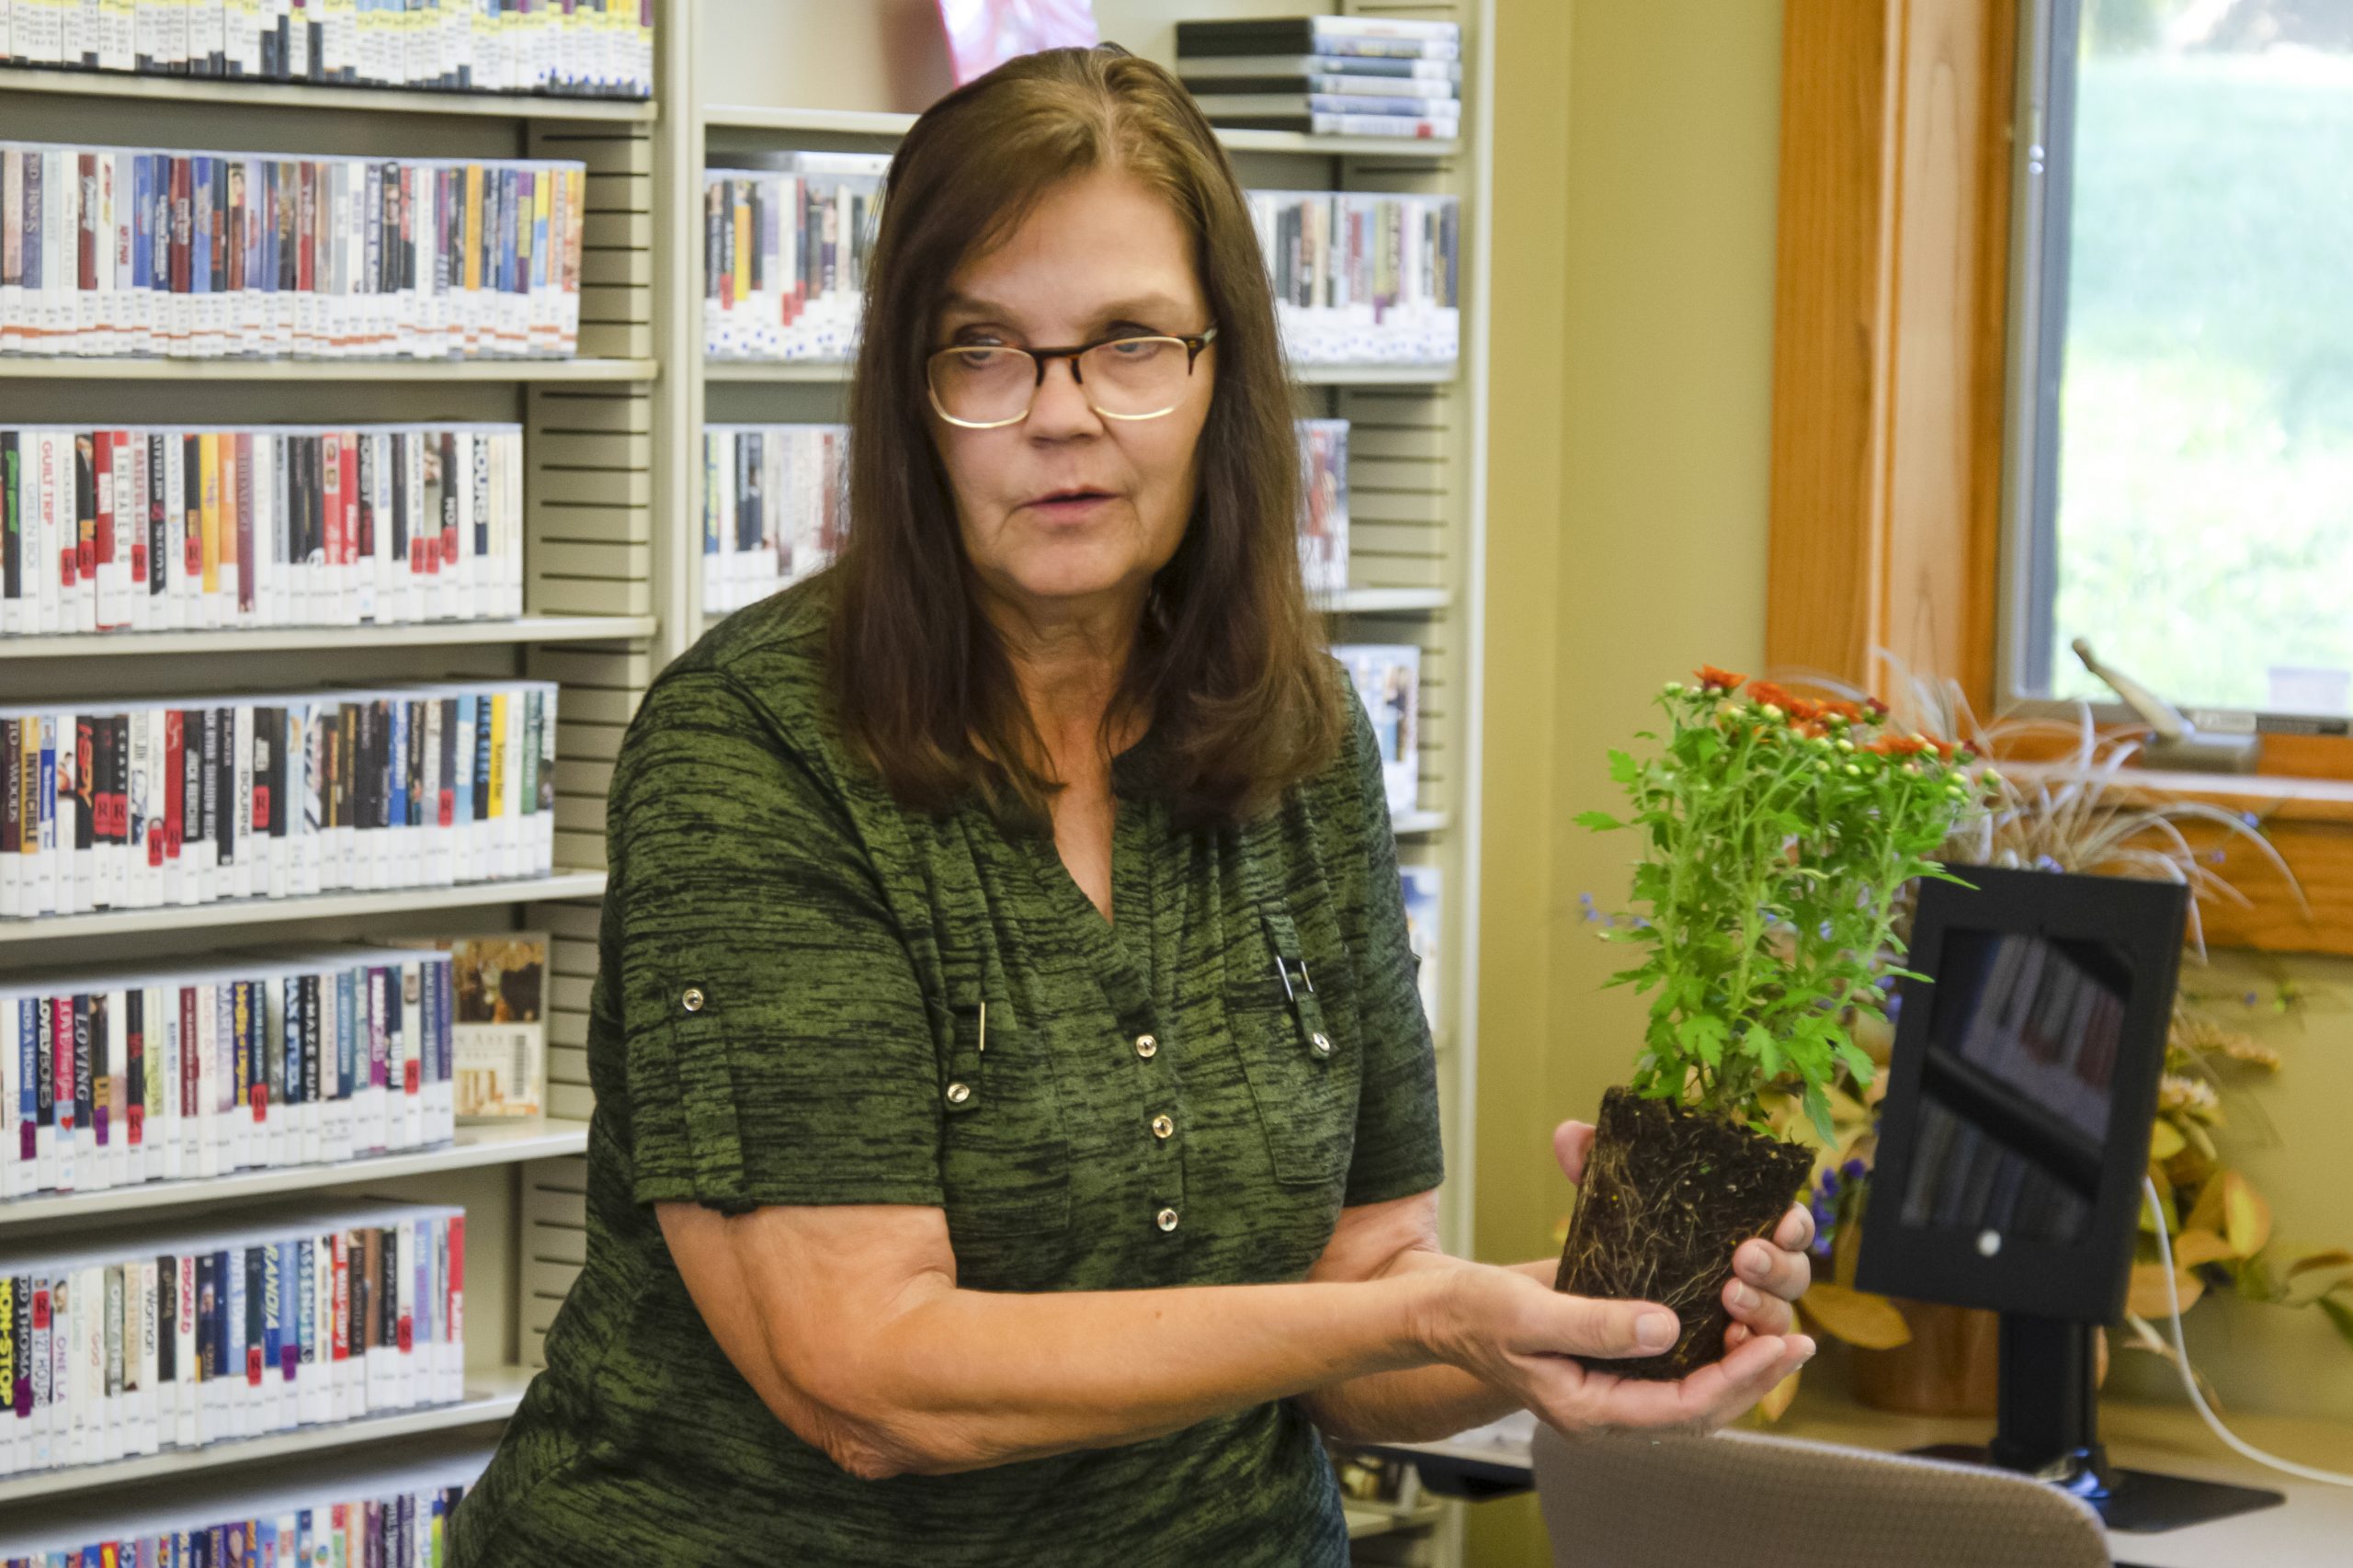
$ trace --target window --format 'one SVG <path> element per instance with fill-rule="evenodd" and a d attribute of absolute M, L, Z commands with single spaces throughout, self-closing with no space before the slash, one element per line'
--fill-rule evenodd
<path fill-rule="evenodd" d="M 2209 725 L 2344 733 L 2353 714 L 2353 0 L 2028 0 L 2012 300 L 1999 682 L 2007 697 L 2106 697 L 2069 649 L 2077 638 Z"/>

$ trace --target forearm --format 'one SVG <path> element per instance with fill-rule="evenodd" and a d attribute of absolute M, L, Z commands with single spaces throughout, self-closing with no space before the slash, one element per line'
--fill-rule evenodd
<path fill-rule="evenodd" d="M 1519 1400 L 1453 1365 L 1429 1365 L 1417 1368 L 1366 1374 L 1336 1382 L 1302 1396 L 1299 1403 L 1321 1431 L 1342 1441 L 1361 1443 L 1432 1441 L 1495 1421 L 1523 1407 Z M 1391 1276 L 1460 1265 L 1460 1261 L 1432 1251 L 1406 1254 L 1392 1266 Z M 1554 1261 L 1538 1260 L 1512 1267 L 1515 1270 L 1550 1285 L 1557 1271 Z"/>
<path fill-rule="evenodd" d="M 862 1474 L 949 1473 L 1085 1449 L 1122 1445 L 1172 1433 L 1208 1418 L 1341 1381 L 1427 1365 L 1419 1323 L 1428 1282 L 1404 1278 L 1352 1284 L 1323 1283 L 1010 1295 L 957 1290 L 943 1283 L 861 1338 L 843 1392 L 826 1403 L 847 1427 L 835 1458 Z"/>

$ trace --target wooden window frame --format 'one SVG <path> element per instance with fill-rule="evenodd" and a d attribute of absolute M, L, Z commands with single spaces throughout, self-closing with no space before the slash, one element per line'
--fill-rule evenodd
<path fill-rule="evenodd" d="M 2019 0 L 1808 0 L 1785 10 L 1766 653 L 1775 669 L 1813 671 L 1870 687 L 1884 686 L 1883 648 L 1910 670 L 1954 678 L 1980 714 L 1994 711 L 2001 557 Z M 2136 789 L 2255 813 L 2302 883 L 2302 899 L 2257 856 L 2224 842 L 2222 872 L 2249 898 L 2247 907 L 2213 903 L 2202 913 L 2213 945 L 2353 955 L 2353 742 L 2275 736 L 2267 739 L 2264 775 L 2245 778 L 2136 772 Z"/>

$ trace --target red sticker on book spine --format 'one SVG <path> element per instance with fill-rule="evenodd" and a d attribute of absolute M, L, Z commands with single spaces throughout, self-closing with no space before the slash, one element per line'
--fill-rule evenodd
<path fill-rule="evenodd" d="M 396 1338 L 398 1349 L 403 1354 L 410 1353 L 413 1346 L 413 1319 L 405 1314 L 399 1319 Z"/>
<path fill-rule="evenodd" d="M 421 1065 L 416 1060 L 411 1060 L 404 1064 L 404 1086 L 406 1093 L 413 1095 L 418 1093 L 421 1085 Z"/>

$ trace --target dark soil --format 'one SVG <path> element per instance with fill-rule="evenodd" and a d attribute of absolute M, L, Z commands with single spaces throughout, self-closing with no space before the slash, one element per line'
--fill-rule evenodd
<path fill-rule="evenodd" d="M 1676 1381 L 1721 1358 L 1730 1318 L 1722 1300 L 1739 1243 L 1772 1233 L 1812 1171 L 1813 1151 L 1663 1100 L 1641 1098 L 1621 1086 L 1607 1090 L 1555 1286 L 1561 1291 L 1596 1298 L 1657 1301 L 1678 1313 L 1683 1330 L 1675 1346 L 1663 1354 L 1635 1359 L 1576 1356 L 1588 1368 L 1651 1381 Z"/>

